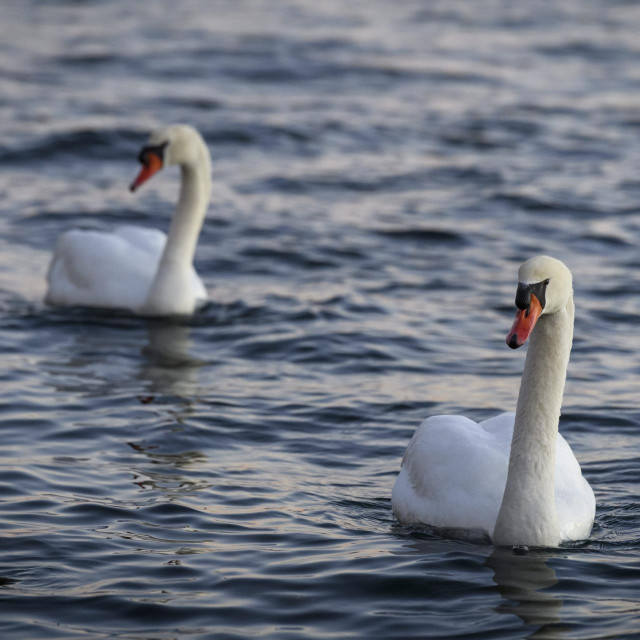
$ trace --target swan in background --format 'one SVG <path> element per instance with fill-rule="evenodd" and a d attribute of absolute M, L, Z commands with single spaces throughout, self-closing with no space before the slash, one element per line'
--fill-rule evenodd
<path fill-rule="evenodd" d="M 397 518 L 404 524 L 421 523 L 471 537 L 481 532 L 499 546 L 522 545 L 555 548 L 562 540 L 579 540 L 589 537 L 595 514 L 595 497 L 570 447 L 558 431 L 560 411 L 573 334 L 574 308 L 571 271 L 561 262 L 546 256 L 537 256 L 520 265 L 516 302 L 516 319 L 507 337 L 509 348 L 519 348 L 531 335 L 515 415 L 509 412 L 479 423 L 462 416 L 436 416 L 426 419 L 409 442 L 392 495 L 392 507 Z"/>
<path fill-rule="evenodd" d="M 112 233 L 77 229 L 66 232 L 59 239 L 47 274 L 48 287 L 46 302 L 55 305 L 75 305 L 93 307 L 126 309 L 145 316 L 190 315 L 207 300 L 207 292 L 193 266 L 194 253 L 211 195 L 211 158 L 205 142 L 193 127 L 177 123 L 152 132 L 148 143 L 140 152 L 141 171 L 130 187 L 134 191 L 165 166 L 179 165 L 181 170 L 181 188 L 177 206 L 167 235 L 158 230 L 132 226 L 120 226 Z"/>

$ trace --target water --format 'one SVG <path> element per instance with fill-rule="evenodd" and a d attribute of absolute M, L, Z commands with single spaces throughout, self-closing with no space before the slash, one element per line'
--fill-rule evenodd
<path fill-rule="evenodd" d="M 185 638 L 636 638 L 640 632 L 638 581 L 640 577 L 639 431 L 640 145 L 639 5 L 627 1 L 506 2 L 261 1 L 41 2 L 9 0 L 3 4 L 0 45 L 0 345 L 3 355 L 0 373 L 0 626 L 2 638 L 162 639 Z M 597 495 L 597 518 L 589 541 L 521 556 L 400 526 L 391 514 L 390 493 L 407 441 L 423 417 L 458 411 L 478 420 L 514 408 L 525 350 L 510 351 L 503 341 L 512 321 L 517 265 L 539 252 L 563 259 L 574 272 L 578 318 L 561 425 Z M 195 260 L 213 301 L 189 322 L 148 321 L 114 313 L 53 309 L 43 305 L 44 275 L 56 236 L 69 227 L 109 229 L 123 221 L 166 229 L 176 196 L 178 172 L 169 169 L 134 195 L 126 187 L 137 172 L 136 154 L 151 128 L 180 120 L 200 128 L 214 157 L 214 196 Z"/>

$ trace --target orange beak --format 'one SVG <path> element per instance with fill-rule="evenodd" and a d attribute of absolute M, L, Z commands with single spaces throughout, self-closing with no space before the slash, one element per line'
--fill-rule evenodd
<path fill-rule="evenodd" d="M 542 306 L 535 294 L 531 294 L 531 299 L 529 308 L 522 310 L 518 310 L 516 314 L 516 318 L 506 338 L 506 343 L 510 348 L 515 349 L 523 345 L 530 335 L 536 323 L 542 312 Z"/>
<path fill-rule="evenodd" d="M 156 154 L 151 152 L 146 154 L 146 161 L 135 180 L 134 180 L 130 186 L 130 190 L 134 191 L 162 168 L 163 164 L 162 159 Z"/>

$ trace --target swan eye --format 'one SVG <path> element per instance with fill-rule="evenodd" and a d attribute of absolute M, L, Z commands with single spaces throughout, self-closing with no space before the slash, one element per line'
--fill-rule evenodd
<path fill-rule="evenodd" d="M 546 287 L 550 282 L 550 279 L 548 278 L 546 280 L 545 279 L 543 283 Z"/>
<path fill-rule="evenodd" d="M 151 161 L 149 156 L 155 156 L 160 162 L 161 166 L 164 165 L 164 153 L 167 146 L 169 142 L 166 142 L 159 145 L 151 146 L 147 146 L 143 147 L 139 154 L 138 158 L 139 162 L 145 166 L 149 166 Z"/>

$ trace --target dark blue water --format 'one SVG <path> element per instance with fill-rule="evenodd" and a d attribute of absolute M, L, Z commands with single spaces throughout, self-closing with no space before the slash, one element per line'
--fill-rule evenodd
<path fill-rule="evenodd" d="M 2 639 L 355 638 L 637 638 L 640 633 L 640 386 L 640 66 L 640 4 L 624 1 L 378 1 L 228 0 L 45 2 L 6 0 L 0 23 L 0 632 Z M 563 259 L 575 273 L 576 335 L 560 424 L 598 498 L 596 524 L 588 542 L 524 556 L 451 540 L 399 525 L 391 514 L 390 493 L 406 443 L 423 417 L 456 411 L 478 420 L 515 407 L 524 349 L 512 353 L 503 342 L 513 317 L 517 265 L 539 252 Z M 166 229 L 176 197 L 178 174 L 167 170 L 134 195 L 126 187 L 137 172 L 136 154 L 153 127 L 186 121 L 202 131 L 214 158 L 214 195 L 195 261 L 213 301 L 189 322 L 148 321 L 111 313 L 47 308 L 42 301 L 47 263 L 58 234 L 71 227 L 110 229 L 123 221 Z"/>

